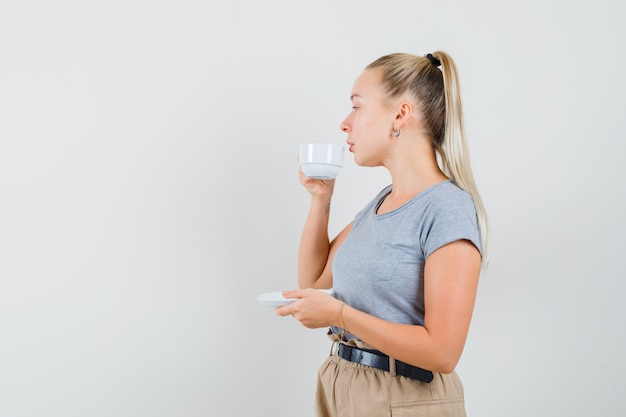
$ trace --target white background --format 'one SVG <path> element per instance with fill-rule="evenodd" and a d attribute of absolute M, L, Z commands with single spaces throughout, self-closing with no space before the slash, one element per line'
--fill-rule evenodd
<path fill-rule="evenodd" d="M 626 213 L 623 159 L 626 150 L 624 56 L 626 5 L 620 1 L 569 2 L 556 0 L 502 1 L 264 1 L 94 1 L 4 1 L 0 7 L 0 416 L 311 416 L 316 372 L 330 348 L 323 329 L 309 330 L 257 303 L 257 294 L 296 287 L 296 251 L 309 199 L 297 180 L 297 144 L 314 141 L 344 143 L 339 124 L 350 109 L 349 95 L 354 79 L 371 60 L 390 52 L 426 53 L 441 49 L 451 54 L 459 66 L 473 167 L 493 225 L 492 263 L 481 284 L 469 339 L 458 371 L 465 385 L 469 416 L 624 416 L 624 353 Z M 349 155 L 336 187 L 330 233 L 335 233 L 390 180 L 384 170 L 359 168 Z"/>

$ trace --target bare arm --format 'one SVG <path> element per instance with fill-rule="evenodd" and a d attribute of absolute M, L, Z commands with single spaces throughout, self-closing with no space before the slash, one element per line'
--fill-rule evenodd
<path fill-rule="evenodd" d="M 301 237 L 298 255 L 298 284 L 300 288 L 332 288 L 332 274 L 331 267 L 334 254 L 341 243 L 347 235 L 350 228 L 350 224 L 331 242 L 329 242 L 328 231 L 331 198 L 334 187 L 334 180 L 324 181 L 308 179 L 300 170 L 300 181 L 311 194 L 311 201 L 310 206 Z"/>
<path fill-rule="evenodd" d="M 322 271 L 318 274 L 307 274 L 309 272 L 305 268 L 306 262 L 299 261 L 302 259 L 307 259 L 301 243 L 300 250 L 300 254 L 298 266 L 299 269 L 298 278 L 300 288 L 331 288 L 333 285 L 332 268 L 332 264 L 335 253 L 350 231 L 352 223 L 350 223 L 338 234 L 328 246 L 328 255 L 320 261 L 324 263 Z M 308 275 L 309 279 L 304 279 L 305 274 Z M 300 272 L 301 268 L 306 270 Z"/>
<path fill-rule="evenodd" d="M 469 241 L 461 240 L 449 244 L 435 251 L 427 258 L 425 268 L 425 288 L 424 292 L 426 313 L 424 326 L 397 324 L 380 319 L 345 305 L 342 312 L 343 324 L 349 331 L 377 349 L 401 361 L 433 371 L 444 373 L 452 372 L 461 356 L 467 335 L 474 306 L 480 272 L 480 253 Z M 305 297 L 296 303 L 277 309 L 277 313 L 282 315 L 292 314 L 307 327 L 342 326 L 339 316 L 339 306 L 343 303 L 329 296 L 297 291 L 292 291 L 290 296 Z"/>
<path fill-rule="evenodd" d="M 381 351 L 399 360 L 437 372 L 448 373 L 454 370 L 463 350 L 468 332 L 475 301 L 480 271 L 480 253 L 470 242 L 462 240 L 451 243 L 439 249 L 430 255 L 425 264 L 425 326 L 406 325 L 388 322 L 374 317 L 346 306 L 343 310 L 343 319 L 346 327 L 366 342 Z"/>

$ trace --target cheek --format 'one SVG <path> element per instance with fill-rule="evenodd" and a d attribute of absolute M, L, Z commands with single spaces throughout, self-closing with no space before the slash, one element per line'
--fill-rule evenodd
<path fill-rule="evenodd" d="M 360 131 L 365 133 L 366 132 L 371 131 L 371 130 L 375 125 L 374 118 L 373 118 L 368 114 L 364 112 L 364 113 L 361 114 L 357 116 L 358 118 L 355 124 L 355 128 L 356 126 Z"/>
<path fill-rule="evenodd" d="M 360 137 L 364 140 L 369 142 L 376 141 L 386 134 L 386 130 L 384 129 L 384 125 L 378 118 L 372 117 L 363 117 L 359 124 L 358 131 Z"/>

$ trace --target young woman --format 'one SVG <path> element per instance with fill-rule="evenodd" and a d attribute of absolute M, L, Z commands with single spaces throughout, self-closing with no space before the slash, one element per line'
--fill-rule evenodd
<path fill-rule="evenodd" d="M 488 249 L 488 226 L 482 203 L 473 179 L 465 140 L 457 69 L 451 57 L 442 51 L 423 56 L 393 54 L 381 57 L 369 65 L 355 81 L 351 97 L 352 111 L 341 125 L 356 163 L 362 166 L 384 166 L 389 172 L 393 183 L 385 188 L 330 242 L 327 231 L 334 181 L 308 179 L 300 170 L 300 180 L 311 196 L 310 208 L 302 234 L 298 257 L 298 290 L 284 292 L 285 297 L 301 299 L 275 311 L 282 316 L 292 315 L 308 328 L 330 327 L 329 335 L 334 342 L 332 353 L 319 370 L 316 403 L 316 416 L 464 416 L 465 412 L 462 384 L 454 371 L 462 353 L 470 324 L 481 268 L 485 266 Z M 333 296 L 314 290 L 334 287 Z"/>

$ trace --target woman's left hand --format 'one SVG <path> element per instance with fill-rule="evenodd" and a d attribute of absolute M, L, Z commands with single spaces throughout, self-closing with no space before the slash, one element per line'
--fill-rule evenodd
<path fill-rule="evenodd" d="M 343 303 L 330 295 L 315 289 L 301 289 L 299 290 L 283 291 L 284 298 L 299 298 L 297 301 L 281 307 L 276 308 L 276 314 L 283 316 L 291 315 L 307 328 L 319 328 L 337 325 L 339 306 Z"/>

